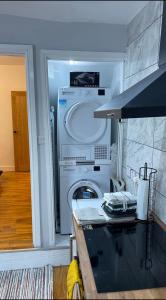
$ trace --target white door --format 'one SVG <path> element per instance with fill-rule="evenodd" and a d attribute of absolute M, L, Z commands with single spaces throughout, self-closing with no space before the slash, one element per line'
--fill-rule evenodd
<path fill-rule="evenodd" d="M 103 196 L 101 191 L 99 187 L 95 182 L 87 180 L 81 180 L 77 182 L 70 188 L 68 195 L 68 200 L 70 204 L 73 199 L 91 199 L 102 198 Z"/>
<path fill-rule="evenodd" d="M 102 194 L 100 189 L 96 183 L 90 180 L 79 180 L 73 184 L 69 190 L 67 197 L 67 200 L 65 196 L 61 198 L 60 209 L 60 213 L 61 233 L 64 234 L 69 234 L 73 231 L 71 230 L 72 226 L 72 200 L 75 199 L 79 199 L 79 201 L 84 201 L 80 199 L 85 199 L 90 198 L 93 202 L 93 199 L 100 198 L 102 198 Z M 62 197 L 62 192 L 61 195 Z"/>
<path fill-rule="evenodd" d="M 79 103 L 79 102 L 73 105 L 68 111 L 65 117 L 65 126 L 66 130 L 70 137 L 71 137 L 77 142 L 83 144 L 90 144 L 95 142 L 100 139 L 100 138 L 104 133 L 106 129 L 107 123 L 106 119 L 95 119 L 94 116 L 94 112 L 101 104 L 101 103 L 94 101 L 92 102 L 85 102 Z"/>

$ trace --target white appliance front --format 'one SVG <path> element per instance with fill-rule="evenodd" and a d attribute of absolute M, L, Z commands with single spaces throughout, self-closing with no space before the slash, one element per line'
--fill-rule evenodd
<path fill-rule="evenodd" d="M 62 160 L 58 162 L 61 164 L 59 165 L 65 165 L 67 161 L 68 164 L 73 161 L 73 162 L 86 161 L 95 161 L 97 165 L 98 164 L 110 164 L 111 155 L 110 150 L 110 145 L 105 144 L 103 145 L 98 145 L 100 144 L 94 145 L 80 145 L 82 144 L 66 145 L 66 144 L 60 146 L 61 152 L 61 156 Z"/>
<path fill-rule="evenodd" d="M 105 192 L 109 192 L 110 188 L 111 166 L 109 165 L 86 165 L 74 166 L 60 166 L 60 218 L 61 234 L 70 234 L 72 231 L 72 200 L 76 199 L 80 201 L 85 201 L 82 199 L 90 199 L 93 201 L 98 198 L 102 198 Z"/>
<path fill-rule="evenodd" d="M 57 118 L 58 122 L 58 144 L 60 145 L 59 154 L 59 160 L 64 160 L 62 152 L 63 145 L 68 145 L 69 147 L 73 145 L 92 145 L 90 146 L 99 145 L 110 145 L 111 127 L 111 120 L 101 119 L 94 119 L 94 112 L 97 108 L 111 99 L 111 92 L 109 88 L 60 88 L 58 95 L 58 108 L 57 112 L 58 114 Z"/>

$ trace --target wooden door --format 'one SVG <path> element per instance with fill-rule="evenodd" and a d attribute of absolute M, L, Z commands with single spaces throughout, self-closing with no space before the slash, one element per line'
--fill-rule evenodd
<path fill-rule="evenodd" d="M 28 123 L 27 102 L 26 96 L 26 92 L 20 91 L 13 91 L 15 92 L 11 92 L 12 107 L 13 129 L 14 149 L 15 167 L 15 171 L 20 172 L 29 172 L 30 170 L 29 146 L 29 142 Z"/>

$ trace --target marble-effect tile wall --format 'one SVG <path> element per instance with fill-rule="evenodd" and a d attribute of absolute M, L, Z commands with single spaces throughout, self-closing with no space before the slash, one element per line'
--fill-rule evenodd
<path fill-rule="evenodd" d="M 130 178 L 130 174 L 129 170 L 134 169 L 137 173 L 140 167 L 144 165 L 146 161 L 150 167 L 154 167 L 158 170 L 155 206 L 156 213 L 166 224 L 166 120 L 165 116 L 160 118 L 129 119 L 124 121 L 124 131 L 123 154 L 123 178 L 125 178 L 127 190 L 134 192 L 134 185 Z M 153 72 L 158 68 L 159 51 L 161 31 L 162 21 L 162 17 L 163 1 L 150 1 L 143 9 L 131 22 L 128 27 L 128 43 L 124 75 L 124 89 L 127 89 Z"/>

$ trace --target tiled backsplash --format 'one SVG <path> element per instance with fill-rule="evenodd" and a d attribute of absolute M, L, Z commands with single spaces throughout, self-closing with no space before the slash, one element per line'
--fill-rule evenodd
<path fill-rule="evenodd" d="M 147 28 L 151 26 L 154 21 L 160 17 L 162 13 L 162 1 L 149 1 L 148 5 L 146 5 L 144 9 L 142 9 L 140 13 L 133 19 L 128 27 L 128 45 L 129 45 L 139 37 Z"/>
<path fill-rule="evenodd" d="M 127 189 L 133 192 L 134 188 L 133 183 L 128 175 L 129 174 L 128 169 L 133 168 L 137 173 L 140 167 L 144 165 L 146 161 L 150 167 L 154 167 L 158 170 L 157 183 L 157 189 L 155 207 L 156 212 L 161 219 L 166 223 L 166 120 L 165 116 L 160 118 L 153 118 L 133 119 L 125 120 L 124 126 L 123 157 L 123 176 L 126 182 Z M 130 23 L 128 29 L 128 42 L 127 55 L 125 63 L 124 84 L 125 89 L 127 89 L 153 72 L 158 68 L 158 63 L 161 27 L 162 19 L 161 20 L 162 12 L 162 1 L 150 1 L 146 6 Z"/>

